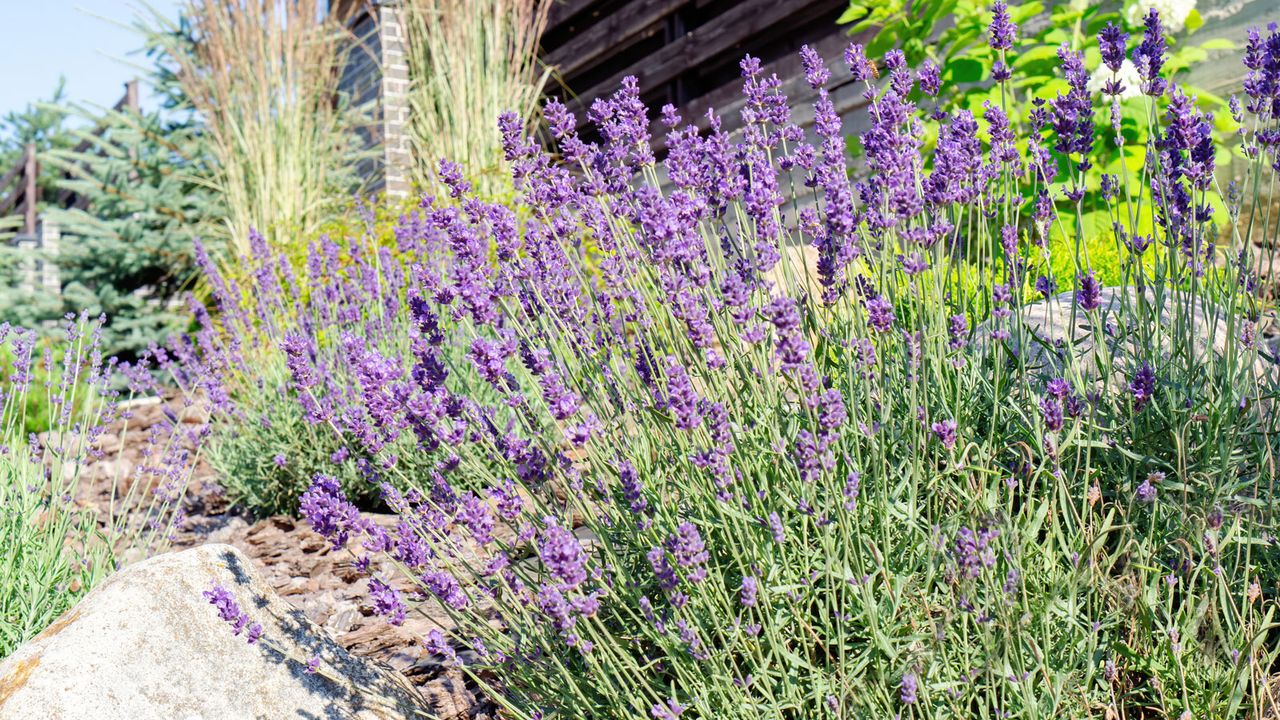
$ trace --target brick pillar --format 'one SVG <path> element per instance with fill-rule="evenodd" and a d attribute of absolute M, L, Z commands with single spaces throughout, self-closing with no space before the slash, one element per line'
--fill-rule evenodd
<path fill-rule="evenodd" d="M 385 175 L 385 192 L 388 197 L 401 198 L 408 196 L 411 187 L 410 167 L 412 160 L 406 126 L 409 115 L 409 71 L 405 49 L 405 36 L 400 11 L 394 3 L 384 2 L 378 6 L 382 73 L 380 97 L 383 144 L 383 167 Z"/>

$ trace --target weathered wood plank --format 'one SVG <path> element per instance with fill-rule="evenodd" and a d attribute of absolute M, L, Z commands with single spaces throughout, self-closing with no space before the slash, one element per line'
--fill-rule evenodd
<path fill-rule="evenodd" d="M 777 74 L 783 81 L 782 91 L 789 99 L 793 108 L 793 119 L 804 128 L 813 122 L 812 108 L 807 105 L 818 97 L 804 79 L 802 65 L 798 53 L 787 54 L 763 66 L 764 75 Z M 721 117 L 725 128 L 731 130 L 741 125 L 738 114 L 744 104 L 741 82 L 730 82 L 698 97 L 681 108 L 687 120 L 704 130 L 708 125 L 706 114 L 709 109 L 714 109 Z M 811 44 L 815 51 L 826 60 L 832 71 L 832 82 L 828 85 L 839 114 L 851 110 L 853 106 L 842 109 L 837 98 L 841 95 L 837 90 L 850 81 L 848 73 L 842 71 L 842 52 L 851 39 L 833 27 L 833 33 Z"/>
<path fill-rule="evenodd" d="M 707 24 L 697 28 L 644 59 L 618 72 L 579 95 L 570 105 L 571 110 L 580 113 L 595 99 L 613 92 L 627 75 L 635 75 L 642 88 L 651 88 L 674 79 L 682 72 L 727 51 L 747 39 L 771 29 L 783 22 L 815 18 L 845 4 L 845 0 L 822 0 L 803 6 L 798 12 L 795 5 L 769 0 L 745 0 L 740 4 Z"/>
<path fill-rule="evenodd" d="M 627 4 L 574 36 L 567 42 L 547 55 L 545 60 L 548 65 L 557 66 L 563 77 L 571 76 L 620 46 L 626 44 L 672 14 L 682 6 L 688 4 L 689 0 L 633 0 Z"/>
<path fill-rule="evenodd" d="M 582 13 L 590 7 L 598 2 L 598 0 L 549 0 L 551 4 L 548 15 L 547 30 L 553 30 Z"/>

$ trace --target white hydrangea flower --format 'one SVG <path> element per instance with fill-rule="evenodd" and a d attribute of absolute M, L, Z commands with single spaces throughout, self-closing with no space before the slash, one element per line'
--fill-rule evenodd
<path fill-rule="evenodd" d="M 1135 65 L 1127 57 L 1118 72 L 1114 73 L 1105 65 L 1100 65 L 1091 75 L 1086 87 L 1091 93 L 1100 94 L 1104 88 L 1113 78 L 1118 80 L 1123 86 L 1123 91 L 1119 94 L 1122 101 L 1142 95 L 1140 87 L 1142 80 Z"/>
<path fill-rule="evenodd" d="M 1138 0 L 1127 7 L 1126 14 L 1128 22 L 1134 26 L 1141 26 L 1145 18 L 1151 9 L 1155 9 L 1159 14 L 1162 24 L 1167 31 L 1173 33 L 1181 32 L 1185 27 L 1186 21 L 1192 10 L 1196 9 L 1197 4 L 1196 0 Z"/>

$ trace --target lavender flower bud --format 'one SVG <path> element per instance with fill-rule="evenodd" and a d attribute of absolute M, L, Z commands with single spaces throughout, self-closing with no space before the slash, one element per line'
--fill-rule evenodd
<path fill-rule="evenodd" d="M 905 705 L 911 705 L 917 702 L 918 698 L 918 681 L 916 676 L 912 671 L 904 674 L 901 679 L 899 691 L 900 701 Z"/>

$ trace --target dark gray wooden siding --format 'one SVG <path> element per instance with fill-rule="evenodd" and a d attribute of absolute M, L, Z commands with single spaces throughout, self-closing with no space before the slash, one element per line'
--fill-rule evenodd
<path fill-rule="evenodd" d="M 686 119 L 701 122 L 708 108 L 716 108 L 731 129 L 738 122 L 737 111 L 741 106 L 738 61 L 748 52 L 764 61 L 767 73 L 777 72 L 803 126 L 811 119 L 812 90 L 804 83 L 797 54 L 800 46 L 809 42 L 833 65 L 839 67 L 842 50 L 850 40 L 835 21 L 848 5 L 845 0 L 554 0 L 543 42 L 544 60 L 560 72 L 549 93 L 566 99 L 582 124 L 591 101 L 614 91 L 626 74 L 638 77 L 643 99 L 654 109 L 669 101 L 682 109 Z M 1244 71 L 1239 59 L 1248 27 L 1280 19 L 1280 0 L 1200 0 L 1198 9 L 1207 23 L 1189 39 L 1194 43 L 1214 37 L 1235 41 L 1238 49 L 1212 51 L 1210 60 L 1193 69 L 1186 80 L 1222 97 L 1238 91 Z M 835 72 L 833 94 L 843 115 L 861 104 L 857 91 L 839 85 L 843 73 Z"/>
<path fill-rule="evenodd" d="M 544 60 L 559 71 L 548 93 L 563 97 L 584 124 L 591 101 L 614 92 L 625 75 L 637 76 L 644 101 L 655 109 L 669 102 L 682 109 L 686 119 L 701 122 L 708 106 L 722 111 L 727 128 L 738 124 L 736 108 L 741 87 L 739 62 L 746 53 L 761 58 L 767 73 L 775 72 L 788 83 L 789 95 L 799 104 L 813 98 L 807 84 L 790 82 L 799 77 L 797 53 L 803 44 L 815 44 L 828 58 L 837 59 L 847 39 L 835 21 L 848 4 L 845 0 L 554 0 L 543 42 Z"/>

